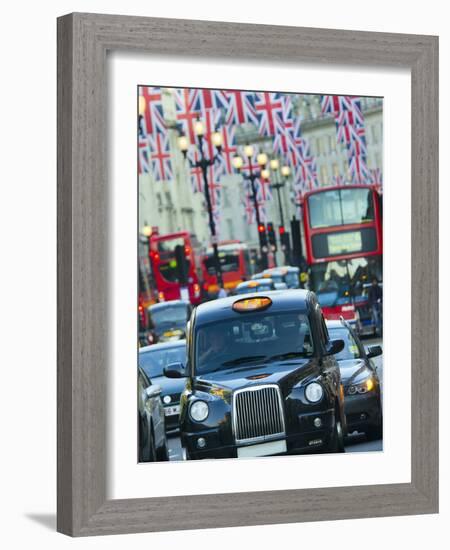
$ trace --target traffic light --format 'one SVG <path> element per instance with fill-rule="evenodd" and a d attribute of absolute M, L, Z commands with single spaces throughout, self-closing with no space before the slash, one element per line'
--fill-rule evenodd
<path fill-rule="evenodd" d="M 279 232 L 281 248 L 285 253 L 289 253 L 290 249 L 290 236 L 288 232 L 287 233 L 284 226 L 280 226 L 279 228 Z"/>
<path fill-rule="evenodd" d="M 300 228 L 300 223 L 294 216 L 291 222 L 291 228 L 293 247 L 293 264 L 297 266 L 302 266 L 303 262 L 304 263 L 302 247 L 302 242 Z"/>
<path fill-rule="evenodd" d="M 267 252 L 267 240 L 266 229 L 265 224 L 261 223 L 258 226 L 258 230 L 259 238 L 261 249 L 263 252 Z"/>
<path fill-rule="evenodd" d="M 277 247 L 276 238 L 274 230 L 273 223 L 269 222 L 267 225 L 267 229 L 268 237 L 270 248 L 272 252 L 276 252 L 277 251 Z"/>
<path fill-rule="evenodd" d="M 186 259 L 185 251 L 185 247 L 182 245 L 177 245 L 174 250 L 175 254 L 176 266 L 178 278 L 179 283 L 183 285 L 187 285 L 188 279 L 188 263 Z"/>

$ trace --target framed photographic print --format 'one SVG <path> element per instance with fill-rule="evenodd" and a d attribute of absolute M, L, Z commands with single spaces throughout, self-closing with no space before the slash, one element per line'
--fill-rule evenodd
<path fill-rule="evenodd" d="M 74 536 L 307 521 L 438 512 L 437 220 L 437 37 L 82 14 L 72 14 L 58 19 L 58 530 Z"/>

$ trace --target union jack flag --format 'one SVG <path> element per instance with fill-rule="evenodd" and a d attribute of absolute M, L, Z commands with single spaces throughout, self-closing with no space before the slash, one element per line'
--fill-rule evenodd
<path fill-rule="evenodd" d="M 382 186 L 383 182 L 383 176 L 381 168 L 378 168 L 370 170 L 372 183 L 376 185 Z"/>
<path fill-rule="evenodd" d="M 292 104 L 290 95 L 281 95 L 282 107 L 282 111 L 275 116 L 282 118 L 278 127 L 278 131 L 274 138 L 273 148 L 276 153 L 280 155 L 288 155 L 295 154 L 296 150 L 295 134 L 296 130 L 294 120 L 292 109 Z"/>
<path fill-rule="evenodd" d="M 139 135 L 138 146 L 138 173 L 141 174 L 150 172 L 150 151 L 147 136 L 143 135 Z"/>
<path fill-rule="evenodd" d="M 235 126 L 233 125 L 231 126 L 225 125 L 221 127 L 222 140 L 223 142 L 221 150 L 221 155 L 223 159 L 225 172 L 228 174 L 234 174 L 234 169 L 232 161 L 235 154 L 237 154 L 237 147 L 235 144 Z"/>
<path fill-rule="evenodd" d="M 363 184 L 367 184 L 371 183 L 371 175 L 365 160 L 362 155 L 358 156 L 354 154 L 349 160 L 349 168 L 353 184 L 354 183 Z"/>
<path fill-rule="evenodd" d="M 143 87 L 139 87 L 139 94 L 145 102 L 145 109 L 142 115 L 142 122 L 144 131 L 147 135 L 157 133 L 166 133 L 166 127 L 163 112 L 161 88 L 157 87 Z"/>
<path fill-rule="evenodd" d="M 198 98 L 199 106 L 200 110 L 204 113 L 209 109 L 213 109 L 220 112 L 224 118 L 229 108 L 229 102 L 226 91 L 207 89 L 203 89 L 199 91 Z"/>
<path fill-rule="evenodd" d="M 255 109 L 255 96 L 254 92 L 227 90 L 223 92 L 225 97 L 228 101 L 228 106 L 225 119 L 227 125 L 251 123 L 258 127 L 258 118 Z"/>
<path fill-rule="evenodd" d="M 150 155 L 152 163 L 153 174 L 156 181 L 169 181 L 172 177 L 172 168 L 171 157 L 168 132 L 164 134 L 160 133 L 147 136 L 150 148 Z"/>
<path fill-rule="evenodd" d="M 191 181 L 192 188 L 194 192 L 203 192 L 203 187 L 204 183 L 203 178 L 203 174 L 201 168 L 195 166 L 190 169 Z M 194 162 L 198 161 L 200 157 L 199 153 L 195 150 L 194 155 Z"/>
<path fill-rule="evenodd" d="M 255 212 L 254 205 L 251 194 L 247 193 L 245 193 L 243 202 L 244 208 L 247 224 L 253 224 L 255 220 Z"/>
<path fill-rule="evenodd" d="M 332 185 L 341 186 L 345 184 L 345 180 L 343 176 L 341 175 L 334 175 L 332 178 Z"/>
<path fill-rule="evenodd" d="M 283 119 L 283 103 L 280 93 L 266 92 L 257 92 L 255 95 L 255 110 L 258 116 L 259 124 L 259 133 L 264 136 L 274 136 L 280 132 L 282 133 L 284 128 Z"/>
<path fill-rule="evenodd" d="M 252 224 L 256 222 L 256 215 L 252 189 L 250 183 L 246 179 L 244 186 L 245 193 L 244 198 L 244 207 L 248 224 Z M 258 211 L 259 217 L 261 222 L 265 222 L 267 218 L 266 205 L 266 200 L 264 196 L 263 197 L 264 190 L 256 181 L 256 200 Z"/>
<path fill-rule="evenodd" d="M 176 119 L 180 124 L 184 133 L 188 136 L 191 143 L 195 145 L 195 137 L 194 124 L 197 119 L 201 117 L 201 104 L 199 101 L 199 90 L 187 88 L 175 89 L 174 95 L 176 108 Z"/>

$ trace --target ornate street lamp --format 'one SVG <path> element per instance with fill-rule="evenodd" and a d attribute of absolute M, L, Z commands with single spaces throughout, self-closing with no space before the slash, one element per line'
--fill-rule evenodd
<path fill-rule="evenodd" d="M 248 159 L 248 173 L 242 174 L 244 178 L 250 182 L 251 188 L 251 197 L 253 201 L 258 232 L 261 256 L 264 268 L 268 268 L 268 263 L 267 252 L 268 254 L 267 238 L 265 230 L 265 226 L 261 222 L 255 182 L 263 176 L 262 173 L 266 168 L 268 158 L 266 154 L 261 151 L 257 156 L 257 162 L 260 169 L 259 171 L 254 171 L 252 162 L 254 153 L 254 146 L 247 144 L 243 148 L 245 157 Z M 233 159 L 233 164 L 238 173 L 242 173 L 242 169 L 244 165 L 242 157 L 236 154 Z"/>
<path fill-rule="evenodd" d="M 217 151 L 213 158 L 207 158 L 204 153 L 203 146 L 204 142 L 205 130 L 203 122 L 198 118 L 194 124 L 194 132 L 198 142 L 199 159 L 195 161 L 188 157 L 188 151 L 190 143 L 188 137 L 181 133 L 178 138 L 178 146 L 185 159 L 187 159 L 191 168 L 200 168 L 202 172 L 204 192 L 208 214 L 209 223 L 215 268 L 218 285 L 223 288 L 223 280 L 218 251 L 218 240 L 216 231 L 216 227 L 213 215 L 212 206 L 208 182 L 207 170 L 218 160 L 222 147 L 222 136 L 220 132 L 216 131 L 211 134 L 211 140 Z"/>

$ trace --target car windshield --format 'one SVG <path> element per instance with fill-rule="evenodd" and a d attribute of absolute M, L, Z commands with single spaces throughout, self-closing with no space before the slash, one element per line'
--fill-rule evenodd
<path fill-rule="evenodd" d="M 187 323 L 187 306 L 183 304 L 179 304 L 155 309 L 150 309 L 150 315 L 152 320 L 155 325 L 178 323 L 178 324 Z"/>
<path fill-rule="evenodd" d="M 299 277 L 297 272 L 291 271 L 287 273 L 285 277 L 285 281 L 289 288 L 299 288 Z"/>
<path fill-rule="evenodd" d="M 244 368 L 252 363 L 282 361 L 292 359 L 296 357 L 311 357 L 315 351 L 308 318 L 305 313 L 291 312 L 276 313 L 260 312 L 261 313 L 245 314 L 231 320 L 223 321 L 201 327 L 197 330 L 195 340 L 196 370 L 195 374 L 200 375 L 233 368 Z"/>
<path fill-rule="evenodd" d="M 163 375 L 163 369 L 172 363 L 180 362 L 184 365 L 186 362 L 186 347 L 184 343 L 181 345 L 170 347 L 166 347 L 162 349 L 151 349 L 139 352 L 139 365 L 145 373 L 150 379 Z"/>
<path fill-rule="evenodd" d="M 361 356 L 358 346 L 350 331 L 346 327 L 332 328 L 328 327 L 330 339 L 335 340 L 339 339 L 344 341 L 345 345 L 342 351 L 335 355 L 336 360 L 347 360 L 360 358 Z"/>
<path fill-rule="evenodd" d="M 272 283 L 262 283 L 255 286 L 245 286 L 237 289 L 236 292 L 238 294 L 245 294 L 264 291 L 268 291 L 273 290 L 272 285 Z"/>

